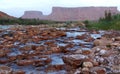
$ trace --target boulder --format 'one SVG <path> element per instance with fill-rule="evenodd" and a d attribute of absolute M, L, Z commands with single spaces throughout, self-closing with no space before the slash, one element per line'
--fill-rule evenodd
<path fill-rule="evenodd" d="M 119 37 L 115 37 L 115 41 L 120 41 L 120 35 Z"/>
<path fill-rule="evenodd" d="M 106 39 L 107 38 L 103 38 L 101 39 L 97 39 L 92 43 L 96 46 L 104 46 L 109 45 L 114 41 L 110 40 Z"/>
<path fill-rule="evenodd" d="M 105 68 L 99 67 L 94 67 L 90 69 L 90 71 L 96 74 L 106 74 L 106 72 Z"/>
<path fill-rule="evenodd" d="M 76 55 L 65 55 L 63 56 L 63 60 L 66 65 L 70 65 L 71 67 L 76 68 L 81 65 L 86 58 L 89 58 L 87 56 L 79 54 L 74 54 Z"/>
<path fill-rule="evenodd" d="M 25 71 L 21 70 L 16 70 L 18 71 L 14 71 L 13 74 L 26 74 Z"/>
<path fill-rule="evenodd" d="M 12 70 L 13 72 L 12 68 L 11 68 L 7 66 L 0 66 L 0 74 L 12 74 Z"/>
<path fill-rule="evenodd" d="M 18 62 L 17 60 L 17 65 L 22 66 L 24 66 L 33 65 L 34 61 L 32 60 L 19 60 Z"/>
<path fill-rule="evenodd" d="M 83 67 L 89 68 L 94 66 L 93 65 L 92 62 L 88 62 L 90 61 L 86 62 L 83 62 Z"/>

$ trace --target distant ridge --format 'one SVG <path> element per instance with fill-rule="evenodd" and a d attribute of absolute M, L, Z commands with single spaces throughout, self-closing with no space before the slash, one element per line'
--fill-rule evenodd
<path fill-rule="evenodd" d="M 102 17 L 104 17 L 104 13 L 105 11 L 109 11 L 113 14 L 111 15 L 120 13 L 117 9 L 117 7 L 77 7 L 73 8 L 65 7 L 53 7 L 52 9 L 52 13 L 48 15 L 43 15 L 41 11 L 25 11 L 24 15 L 20 18 L 33 19 L 47 20 L 60 21 L 77 21 L 92 20 L 97 20 Z"/>
<path fill-rule="evenodd" d="M 9 18 L 14 18 L 14 17 L 7 14 L 1 11 L 0 12 L 0 18 L 8 18 L 11 19 Z"/>

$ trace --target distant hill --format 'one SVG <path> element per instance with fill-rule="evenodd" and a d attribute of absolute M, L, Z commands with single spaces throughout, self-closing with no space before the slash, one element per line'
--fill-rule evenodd
<path fill-rule="evenodd" d="M 52 13 L 48 15 L 43 15 L 41 11 L 25 11 L 24 15 L 22 16 L 21 17 L 21 18 L 32 19 L 48 20 L 59 21 L 77 21 L 92 20 L 100 20 L 98 19 L 104 17 L 105 10 L 106 11 L 110 12 L 109 11 L 113 14 L 115 14 L 120 13 L 117 9 L 117 7 L 77 7 L 73 8 L 61 7 L 53 7 L 52 9 Z"/>
<path fill-rule="evenodd" d="M 0 18 L 10 18 L 8 19 L 14 18 L 14 17 L 7 14 L 1 11 L 0 12 Z"/>

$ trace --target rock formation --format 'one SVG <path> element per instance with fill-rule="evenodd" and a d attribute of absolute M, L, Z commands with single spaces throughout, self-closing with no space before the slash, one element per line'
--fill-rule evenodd
<path fill-rule="evenodd" d="M 33 19 L 33 18 L 38 19 L 44 19 L 45 16 L 43 15 L 41 11 L 25 11 L 24 16 L 23 14 L 22 18 Z"/>
<path fill-rule="evenodd" d="M 15 18 L 5 13 L 0 11 L 0 18 Z"/>
<path fill-rule="evenodd" d="M 20 18 L 34 19 L 47 20 L 62 21 L 77 21 L 81 20 L 79 21 L 88 20 L 97 20 L 101 17 L 104 17 L 104 13 L 105 11 L 109 11 L 113 14 L 111 15 L 119 13 L 118 9 L 117 11 L 117 7 L 80 7 L 72 8 L 58 7 L 53 7 L 52 9 L 52 13 L 48 15 L 43 15 L 42 12 L 38 11 L 26 11 L 25 14 Z"/>

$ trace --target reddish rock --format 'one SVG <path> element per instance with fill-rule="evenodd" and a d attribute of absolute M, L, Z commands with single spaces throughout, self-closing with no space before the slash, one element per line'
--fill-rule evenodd
<path fill-rule="evenodd" d="M 6 58 L 2 58 L 1 60 L 0 58 L 0 64 L 5 64 L 9 62 L 10 61 Z"/>
<path fill-rule="evenodd" d="M 106 72 L 105 68 L 99 67 L 93 67 L 92 69 L 91 67 L 91 72 L 95 72 L 97 74 L 106 74 Z"/>
<path fill-rule="evenodd" d="M 34 60 L 34 66 L 43 66 L 47 65 L 51 62 L 51 58 L 50 58 L 47 56 L 40 56 L 39 58 Z"/>
<path fill-rule="evenodd" d="M 88 38 L 84 41 L 89 42 L 94 41 L 94 38 L 90 37 Z"/>
<path fill-rule="evenodd" d="M 17 59 L 17 56 L 8 56 L 9 61 L 11 62 Z"/>
<path fill-rule="evenodd" d="M 82 40 L 86 38 L 86 34 L 84 34 L 81 36 L 79 35 L 75 38 L 80 39 Z"/>
<path fill-rule="evenodd" d="M 61 64 L 59 65 L 49 65 L 46 70 L 47 71 L 55 71 L 64 70 L 65 65 Z"/>
<path fill-rule="evenodd" d="M 81 74 L 91 74 L 89 68 L 84 67 L 86 68 L 82 68 L 82 70 Z"/>
<path fill-rule="evenodd" d="M 76 54 L 82 54 L 82 49 L 79 49 L 74 52 Z"/>
<path fill-rule="evenodd" d="M 8 19 L 12 18 L 10 19 L 15 18 L 5 13 L 0 11 L 0 18 L 10 18 Z"/>
<path fill-rule="evenodd" d="M 88 55 L 91 54 L 91 50 L 82 50 L 82 54 L 84 55 Z"/>
<path fill-rule="evenodd" d="M 6 55 L 6 53 L 4 49 L 0 49 L 0 57 L 2 57 Z"/>
<path fill-rule="evenodd" d="M 12 68 L 11 68 L 7 66 L 0 66 L 0 74 L 12 74 L 12 70 L 13 72 Z"/>
<path fill-rule="evenodd" d="M 75 55 L 65 55 L 63 56 L 63 60 L 66 65 L 70 65 L 71 67 L 76 68 L 82 64 L 83 62 L 87 57 L 83 55 L 77 54 Z"/>
<path fill-rule="evenodd" d="M 97 62 L 93 61 L 93 66 L 99 66 L 99 62 Z"/>
<path fill-rule="evenodd" d="M 13 74 L 26 74 L 25 71 L 21 70 L 16 70 L 18 71 L 14 71 Z"/>
<path fill-rule="evenodd" d="M 116 42 L 117 41 L 120 41 L 120 35 L 119 37 L 115 37 Z"/>
<path fill-rule="evenodd" d="M 26 45 L 28 46 L 25 46 L 19 49 L 20 50 L 24 51 L 28 51 L 32 49 L 30 45 Z"/>
<path fill-rule="evenodd" d="M 45 46 L 42 45 L 37 47 L 36 48 L 35 50 L 39 52 L 45 50 Z"/>
<path fill-rule="evenodd" d="M 46 16 L 43 15 L 42 12 L 38 11 L 26 11 L 24 15 L 23 14 L 22 18 L 33 19 L 47 20 L 60 21 L 77 21 L 82 20 L 80 21 L 91 20 L 99 20 L 99 18 L 104 17 L 104 13 L 105 11 L 109 11 L 110 9 L 111 13 L 112 14 L 116 14 L 120 12 L 117 10 L 117 7 L 82 7 L 70 8 L 66 7 L 68 8 L 62 7 L 53 7 L 52 9 L 52 13 L 50 15 Z"/>
<path fill-rule="evenodd" d="M 22 66 L 33 65 L 34 61 L 32 60 L 18 60 L 17 63 L 17 65 Z"/>
<path fill-rule="evenodd" d="M 58 47 L 51 47 L 51 51 L 54 53 L 60 53 L 61 51 L 62 50 Z"/>
<path fill-rule="evenodd" d="M 114 41 L 104 38 L 100 39 L 97 39 L 93 42 L 95 46 L 104 46 L 109 45 Z"/>

